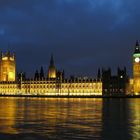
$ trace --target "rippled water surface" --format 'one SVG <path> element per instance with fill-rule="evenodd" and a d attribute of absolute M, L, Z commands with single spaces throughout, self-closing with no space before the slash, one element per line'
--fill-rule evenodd
<path fill-rule="evenodd" d="M 140 99 L 54 99 L 48 98 L 50 99 L 44 98 L 8 98 L 0 97 L 0 140 L 21 140 L 46 140 L 50 139 L 57 140 L 75 140 L 77 139 L 86 140 L 140 140 Z"/>

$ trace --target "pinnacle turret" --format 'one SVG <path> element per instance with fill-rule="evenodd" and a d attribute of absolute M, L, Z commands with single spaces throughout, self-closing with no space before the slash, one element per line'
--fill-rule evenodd
<path fill-rule="evenodd" d="M 54 66 L 54 58 L 52 53 L 50 61 L 50 66 Z"/>

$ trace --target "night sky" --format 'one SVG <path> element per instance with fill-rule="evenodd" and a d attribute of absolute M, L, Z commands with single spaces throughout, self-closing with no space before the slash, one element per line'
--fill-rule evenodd
<path fill-rule="evenodd" d="M 0 43 L 1 51 L 5 51 L 9 50 L 16 53 L 17 61 L 17 71 L 26 71 L 29 75 L 35 72 L 36 68 L 40 68 L 40 66 L 44 66 L 44 70 L 47 72 L 51 53 L 54 53 L 55 63 L 58 69 L 64 69 L 68 76 L 72 74 L 80 76 L 81 75 L 95 76 L 98 67 L 110 67 L 114 70 L 119 66 L 121 67 L 126 66 L 129 73 L 131 76 L 131 62 L 132 54 L 136 40 L 140 40 L 140 0 L 0 0 Z"/>

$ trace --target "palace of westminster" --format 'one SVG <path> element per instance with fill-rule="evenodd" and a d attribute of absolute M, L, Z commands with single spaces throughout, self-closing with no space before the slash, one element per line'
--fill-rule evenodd
<path fill-rule="evenodd" d="M 58 71 L 54 63 L 53 54 L 51 57 L 50 64 L 48 70 L 47 76 L 45 76 L 44 71 L 42 66 L 40 70 L 41 71 L 36 71 L 33 78 L 27 78 L 25 74 L 25 73 L 22 72 L 17 74 L 16 69 L 16 59 L 15 54 L 10 54 L 12 53 L 8 52 L 5 54 L 1 53 L 0 56 L 0 95 L 18 95 L 18 96 L 22 95 L 49 96 L 100 96 L 109 95 L 107 96 L 116 95 L 114 96 L 121 95 L 140 95 L 140 49 L 138 41 L 137 40 L 134 50 L 133 57 L 132 55 L 133 63 L 133 78 L 129 78 L 125 66 L 123 69 L 119 68 L 117 69 L 117 73 L 116 75 L 112 75 L 111 70 L 110 68 L 106 69 L 98 69 L 97 77 L 94 79 L 83 77 L 76 77 L 72 76 L 69 78 L 65 78 L 65 76 L 64 71 Z"/>

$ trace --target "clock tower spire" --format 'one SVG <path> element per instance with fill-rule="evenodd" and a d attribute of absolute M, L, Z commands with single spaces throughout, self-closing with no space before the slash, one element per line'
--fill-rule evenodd
<path fill-rule="evenodd" d="M 140 42 L 136 41 L 135 49 L 133 55 L 133 81 L 134 79 L 133 85 L 134 91 L 134 95 L 140 95 L 140 50 L 139 43 Z"/>
<path fill-rule="evenodd" d="M 139 43 L 138 40 L 136 42 L 135 49 L 134 53 L 140 53 Z"/>

